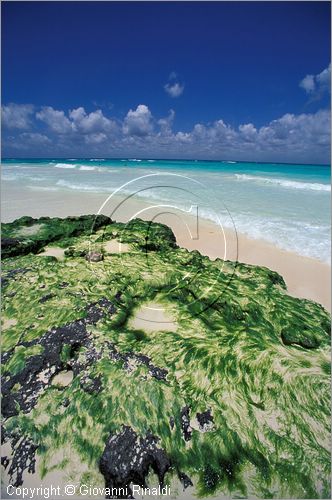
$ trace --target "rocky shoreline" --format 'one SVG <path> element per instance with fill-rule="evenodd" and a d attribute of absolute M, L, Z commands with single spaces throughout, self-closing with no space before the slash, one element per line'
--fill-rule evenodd
<path fill-rule="evenodd" d="M 3 421 L 2 439 L 9 453 L 3 454 L 2 462 L 8 482 L 15 486 L 23 485 L 28 473 L 40 479 L 56 469 L 64 482 L 74 452 L 81 467 L 77 467 L 75 481 L 108 488 L 126 488 L 131 499 L 133 483 L 147 488 L 152 478 L 162 487 L 176 479 L 178 497 L 187 488 L 203 497 L 220 494 L 278 498 L 329 498 L 330 378 L 330 317 L 318 303 L 289 297 L 282 277 L 266 268 L 210 259 L 178 247 L 172 231 L 166 226 L 137 219 L 127 224 L 117 223 L 104 216 L 83 216 L 60 219 L 23 217 L 3 226 L 2 255 L 3 279 L 2 411 Z M 168 314 L 157 319 L 151 301 Z M 136 317 L 148 323 L 145 328 L 134 327 Z M 61 450 L 62 459 L 56 457 L 56 450 Z M 142 307 L 148 312 L 140 318 Z"/>

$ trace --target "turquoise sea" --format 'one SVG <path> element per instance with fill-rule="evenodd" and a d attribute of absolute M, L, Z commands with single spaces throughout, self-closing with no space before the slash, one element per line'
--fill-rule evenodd
<path fill-rule="evenodd" d="M 137 196 L 159 202 L 176 204 L 186 209 L 199 198 L 200 217 L 215 221 L 220 220 L 224 226 L 234 224 L 237 231 L 255 239 L 263 239 L 285 249 L 326 262 L 330 262 L 330 205 L 331 199 L 330 166 L 220 161 L 129 159 L 74 159 L 55 159 L 6 159 L 2 161 L 2 185 L 4 191 L 9 184 L 18 188 L 33 190 L 38 196 L 38 191 L 62 192 L 103 193 L 107 196 L 122 186 L 121 194 L 130 194 L 135 191 Z"/>

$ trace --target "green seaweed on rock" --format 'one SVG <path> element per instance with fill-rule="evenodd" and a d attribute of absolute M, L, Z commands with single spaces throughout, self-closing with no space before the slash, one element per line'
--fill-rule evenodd
<path fill-rule="evenodd" d="M 156 472 L 160 481 L 174 485 L 177 480 L 179 496 L 184 487 L 191 487 L 198 497 L 217 496 L 272 498 L 330 498 L 330 321 L 328 313 L 317 303 L 288 296 L 283 278 L 266 268 L 208 258 L 178 247 L 172 232 L 167 226 L 136 220 L 121 225 L 101 215 L 62 219 L 33 219 L 25 217 L 4 226 L 3 277 L 2 403 L 4 439 L 13 449 L 4 462 L 9 477 L 10 465 L 22 452 L 19 438 L 23 437 L 28 458 L 20 461 L 22 473 L 9 479 L 17 484 L 24 482 L 30 460 L 36 460 L 36 477 L 42 478 L 56 469 L 64 479 L 70 473 L 78 484 L 88 476 L 91 485 L 119 484 L 118 468 L 101 466 L 101 457 L 120 456 L 127 474 L 122 482 L 145 481 L 149 470 Z M 147 457 L 147 446 L 152 450 L 146 470 L 131 467 L 123 453 L 130 442 L 136 444 L 141 457 Z M 64 251 L 60 259 L 45 252 L 51 243 Z M 53 379 L 69 372 L 73 375 L 67 382 L 53 384 Z M 104 256 L 97 263 L 86 258 L 92 251 Z"/>

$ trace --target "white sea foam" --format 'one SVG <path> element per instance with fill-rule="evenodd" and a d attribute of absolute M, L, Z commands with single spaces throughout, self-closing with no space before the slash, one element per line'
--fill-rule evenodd
<path fill-rule="evenodd" d="M 56 187 L 52 186 L 43 186 L 37 185 L 39 186 L 33 185 L 27 185 L 26 187 L 32 190 L 39 191 L 46 191 L 46 192 L 50 191 L 55 192 L 53 191 L 58 191 L 60 190 Z"/>
<path fill-rule="evenodd" d="M 86 192 L 102 193 L 105 192 L 113 192 L 114 188 L 110 187 L 91 185 L 93 184 L 75 183 L 74 183 L 61 179 L 56 183 L 57 186 L 68 189 Z"/>
<path fill-rule="evenodd" d="M 89 160 L 90 162 L 95 161 L 107 161 L 103 158 L 92 158 Z"/>
<path fill-rule="evenodd" d="M 330 228 L 328 224 L 307 222 L 300 220 L 292 220 L 280 217 L 259 215 L 252 212 L 244 213 L 240 211 L 232 211 L 232 217 L 230 217 L 228 212 L 220 207 L 204 207 L 200 206 L 200 217 L 217 223 L 221 222 L 224 227 L 240 233 L 245 234 L 250 238 L 260 240 L 264 240 L 282 249 L 296 253 L 303 256 L 317 259 L 324 262 L 330 263 Z M 170 192 L 162 191 L 146 190 L 136 194 L 140 197 L 151 200 L 151 202 L 165 202 L 186 211 L 188 210 L 187 204 L 184 200 L 174 199 L 173 201 L 169 198 Z"/>
<path fill-rule="evenodd" d="M 82 165 L 82 166 L 79 167 L 79 170 L 86 171 L 92 171 L 96 170 L 96 167 Z"/>
<path fill-rule="evenodd" d="M 277 185 L 283 187 L 283 188 L 294 189 L 312 190 L 319 191 L 331 191 L 331 187 L 329 184 L 315 183 L 303 182 L 286 180 L 288 179 L 270 178 L 257 176 L 253 176 L 245 174 L 235 174 L 235 176 L 238 180 L 243 181 L 255 182 L 263 184 Z"/>
<path fill-rule="evenodd" d="M 325 262 L 330 263 L 330 226 L 322 224 L 313 224 L 308 222 L 298 221 L 291 221 L 280 218 L 272 217 L 266 217 L 250 214 L 232 214 L 232 219 L 229 218 L 227 213 L 216 213 L 210 210 L 202 210 L 201 211 L 201 217 L 217 223 L 219 219 L 223 227 L 245 234 L 250 238 L 260 240 L 264 240 L 282 249 L 296 253 L 303 256 L 313 258 Z"/>
<path fill-rule="evenodd" d="M 77 165 L 75 164 L 68 164 L 62 163 L 58 163 L 54 165 L 55 168 L 68 169 L 73 169 L 77 167 Z"/>

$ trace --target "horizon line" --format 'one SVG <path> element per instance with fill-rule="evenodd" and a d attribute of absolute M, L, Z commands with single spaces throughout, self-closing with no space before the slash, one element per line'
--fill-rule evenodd
<path fill-rule="evenodd" d="M 95 159 L 91 157 L 87 156 L 83 157 L 71 158 L 60 156 L 48 157 L 50 156 L 35 156 L 31 157 L 27 156 L 23 156 L 21 157 L 1 157 L 1 161 L 4 160 L 20 160 L 24 159 L 29 160 L 43 160 L 55 160 L 55 159 L 71 161 L 88 160 L 96 160 L 94 161 L 103 160 L 128 160 L 126 161 L 134 160 L 149 161 L 147 160 L 162 161 L 167 161 L 210 162 L 225 162 L 244 163 L 267 164 L 287 165 L 291 165 L 322 166 L 331 167 L 331 162 L 327 163 L 316 163 L 308 162 L 310 163 L 292 162 L 268 161 L 245 160 L 241 160 L 213 159 L 184 158 L 169 158 L 139 157 L 135 158 L 123 157 L 104 157 Z"/>

